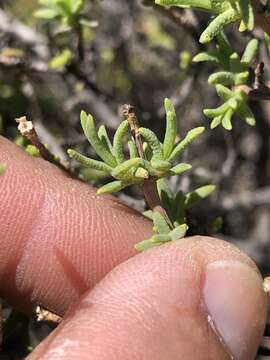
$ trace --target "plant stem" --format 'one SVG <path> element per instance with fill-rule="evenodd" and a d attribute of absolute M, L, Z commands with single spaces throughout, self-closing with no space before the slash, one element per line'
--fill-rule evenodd
<path fill-rule="evenodd" d="M 244 85 L 240 85 L 235 87 L 235 89 L 240 89 L 245 92 L 248 96 L 249 100 L 257 101 L 262 100 L 270 100 L 270 87 L 266 86 L 264 80 L 264 64 L 265 63 L 262 62 L 258 63 L 254 72 L 254 76 L 255 76 L 254 82 L 252 86 Z"/>
<path fill-rule="evenodd" d="M 79 24 L 76 29 L 77 37 L 77 48 L 79 59 L 82 63 L 83 62 L 85 57 L 84 46 L 83 34 L 82 30 L 82 26 Z"/>
<path fill-rule="evenodd" d="M 266 16 L 265 11 L 265 7 L 261 2 L 260 0 L 251 0 L 251 3 L 254 11 L 255 17 L 255 22 L 257 26 L 261 27 L 264 32 L 266 32 L 270 37 L 270 25 L 269 18 Z"/>
<path fill-rule="evenodd" d="M 170 226 L 173 227 L 173 225 L 166 211 L 162 206 L 157 187 L 157 179 L 151 177 L 144 180 L 140 187 L 144 195 L 146 203 L 151 210 L 158 212 L 162 215 Z M 128 121 L 130 128 L 131 133 L 137 148 L 140 157 L 144 159 L 143 143 L 139 131 L 140 125 L 134 111 L 134 107 L 127 104 L 123 106 L 122 111 L 124 118 Z"/>
<path fill-rule="evenodd" d="M 32 122 L 33 121 L 28 121 L 26 117 L 24 116 L 19 118 L 15 119 L 18 124 L 18 129 L 22 136 L 23 136 L 33 144 L 39 151 L 40 155 L 43 159 L 52 163 L 64 170 L 67 171 L 67 168 L 66 168 L 58 161 L 53 156 L 40 140 Z"/>

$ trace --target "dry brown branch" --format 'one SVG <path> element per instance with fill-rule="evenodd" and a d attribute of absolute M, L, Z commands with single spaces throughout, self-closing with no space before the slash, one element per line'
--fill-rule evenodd
<path fill-rule="evenodd" d="M 32 121 L 28 121 L 26 117 L 24 115 L 23 117 L 17 118 L 15 119 L 18 124 L 18 129 L 22 136 L 26 138 L 33 145 L 38 149 L 40 155 L 43 159 L 52 163 L 56 165 L 62 169 L 66 171 L 68 170 L 65 166 L 55 159 L 55 158 L 49 151 L 43 143 L 41 142 L 35 129 Z"/>
<path fill-rule="evenodd" d="M 43 321 L 44 322 L 60 323 L 62 321 L 62 317 L 48 310 L 41 307 L 42 306 L 37 306 L 36 309 L 36 313 L 37 321 L 39 322 Z"/>

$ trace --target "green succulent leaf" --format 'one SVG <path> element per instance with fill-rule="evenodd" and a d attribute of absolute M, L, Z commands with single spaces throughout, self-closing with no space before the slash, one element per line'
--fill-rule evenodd
<path fill-rule="evenodd" d="M 185 236 L 188 229 L 188 226 L 185 224 L 183 224 L 176 227 L 176 228 L 171 231 L 169 235 L 170 235 L 172 241 L 180 240 L 181 239 Z"/>
<path fill-rule="evenodd" d="M 77 161 L 84 166 L 100 171 L 107 173 L 109 175 L 113 169 L 108 165 L 106 163 L 89 158 L 83 155 L 72 149 L 70 149 L 67 151 L 69 156 L 73 159 Z"/>
<path fill-rule="evenodd" d="M 220 116 L 214 117 L 214 118 L 211 122 L 210 128 L 213 129 L 214 129 L 221 124 L 222 116 L 221 114 Z"/>
<path fill-rule="evenodd" d="M 173 221 L 177 223 L 179 225 L 184 223 L 185 221 L 185 208 L 184 204 L 185 200 L 185 196 L 183 192 L 182 191 L 178 191 L 173 201 L 172 209 L 173 217 Z"/>
<path fill-rule="evenodd" d="M 227 37 L 224 31 L 222 29 L 217 35 L 218 47 L 219 48 L 221 53 L 225 53 L 224 54 L 228 59 L 230 56 L 233 52 L 233 50 Z"/>
<path fill-rule="evenodd" d="M 157 160 L 163 160 L 162 148 L 158 139 L 154 132 L 149 129 L 141 127 L 140 129 L 139 127 L 139 132 L 151 148 L 153 154 L 153 158 Z"/>
<path fill-rule="evenodd" d="M 164 159 L 168 159 L 173 149 L 176 137 L 177 127 L 176 113 L 173 104 L 170 99 L 166 98 L 164 103 L 166 114 L 166 131 L 163 144 L 163 153 Z"/>
<path fill-rule="evenodd" d="M 179 175 L 186 171 L 191 169 L 193 167 L 189 164 L 185 163 L 181 163 L 177 165 L 170 169 L 170 175 Z"/>
<path fill-rule="evenodd" d="M 117 162 L 114 156 L 109 152 L 107 147 L 103 143 L 100 139 L 97 132 L 96 131 L 95 126 L 94 119 L 91 115 L 87 115 L 85 111 L 81 111 L 81 124 L 85 135 L 90 143 L 102 160 L 110 166 L 114 167 L 115 165 L 116 167 Z"/>
<path fill-rule="evenodd" d="M 142 167 L 138 167 L 135 172 L 135 174 L 134 174 L 136 178 L 141 179 L 145 179 L 149 178 L 149 172 L 145 169 Z"/>
<path fill-rule="evenodd" d="M 220 60 L 216 52 L 212 51 L 214 52 L 202 52 L 194 56 L 192 60 L 194 62 L 210 62 L 219 63 L 220 61 Z"/>
<path fill-rule="evenodd" d="M 234 95 L 235 97 L 235 93 L 233 91 L 226 87 L 221 84 L 217 84 L 216 87 L 217 94 L 224 100 L 226 101 L 233 97 Z"/>
<path fill-rule="evenodd" d="M 27 145 L 25 149 L 25 151 L 29 154 L 34 157 L 40 157 L 40 153 L 37 147 L 33 145 Z"/>
<path fill-rule="evenodd" d="M 143 166 L 143 160 L 140 158 L 135 158 L 124 161 L 123 163 L 122 163 L 118 165 L 112 170 L 111 174 L 114 178 L 123 180 L 124 179 L 133 179 L 131 178 L 135 177 L 135 173 L 139 166 Z"/>
<path fill-rule="evenodd" d="M 51 20 L 57 18 L 59 15 L 59 13 L 55 10 L 51 8 L 42 8 L 36 11 L 35 11 L 33 15 L 37 18 L 43 19 L 46 20 Z"/>
<path fill-rule="evenodd" d="M 129 140 L 128 143 L 129 155 L 131 159 L 138 157 L 139 157 L 138 151 L 135 143 L 134 140 Z"/>
<path fill-rule="evenodd" d="M 211 11 L 212 9 L 212 5 L 210 0 L 155 0 L 155 3 L 158 5 L 169 6 L 176 6 L 186 8 L 195 8 L 209 10 Z"/>
<path fill-rule="evenodd" d="M 172 212 L 173 200 L 172 198 L 163 188 L 160 193 L 160 197 L 162 205 L 165 210 L 171 221 L 173 221 L 173 214 Z"/>
<path fill-rule="evenodd" d="M 229 108 L 229 106 L 227 102 L 217 108 L 213 109 L 204 109 L 203 112 L 205 116 L 212 118 L 217 117 L 224 114 Z"/>
<path fill-rule="evenodd" d="M 230 66 L 230 70 L 234 73 L 240 72 L 243 71 L 243 64 L 241 64 L 239 55 L 235 52 L 236 53 L 231 54 L 229 60 Z"/>
<path fill-rule="evenodd" d="M 170 235 L 171 234 L 154 234 L 152 237 L 153 244 L 154 243 L 160 244 L 162 243 L 172 241 L 172 239 Z"/>
<path fill-rule="evenodd" d="M 156 243 L 152 240 L 154 239 L 146 239 L 148 240 L 144 240 L 138 243 L 134 246 L 136 250 L 141 252 L 149 249 L 155 246 L 159 245 L 159 243 Z"/>
<path fill-rule="evenodd" d="M 209 196 L 216 188 L 216 186 L 214 185 L 208 185 L 201 187 L 187 194 L 185 201 L 185 208 L 188 209 L 190 208 L 203 199 Z"/>
<path fill-rule="evenodd" d="M 251 126 L 255 126 L 256 124 L 256 119 L 254 115 L 251 110 L 247 104 L 242 104 L 237 111 L 237 115 L 249 125 Z"/>
<path fill-rule="evenodd" d="M 126 120 L 122 122 L 118 128 L 115 134 L 113 144 L 113 152 L 118 164 L 121 164 L 125 159 L 123 145 L 123 141 L 126 134 L 129 128 L 129 124 L 127 120 Z"/>
<path fill-rule="evenodd" d="M 223 127 L 227 130 L 232 130 L 232 125 L 231 120 L 233 113 L 233 109 L 229 108 L 231 109 L 228 109 L 222 118 L 222 121 L 221 122 Z"/>
<path fill-rule="evenodd" d="M 239 14 L 235 9 L 231 8 L 228 9 L 217 16 L 212 20 L 208 26 L 201 35 L 199 41 L 204 44 L 209 42 L 223 29 L 225 25 L 229 24 L 239 19 Z"/>
<path fill-rule="evenodd" d="M 73 56 L 72 52 L 68 49 L 64 49 L 61 53 L 52 58 L 49 63 L 50 68 L 55 69 L 63 68 L 64 67 L 69 63 Z"/>
<path fill-rule="evenodd" d="M 85 1 L 83 0 L 72 0 L 72 3 L 71 10 L 73 14 L 78 14 L 83 10 L 84 4 Z"/>
<path fill-rule="evenodd" d="M 151 166 L 155 169 L 162 172 L 166 172 L 170 170 L 171 166 L 171 163 L 169 161 L 163 160 L 157 160 L 153 159 L 152 161 L 151 159 Z"/>
<path fill-rule="evenodd" d="M 245 50 L 243 54 L 241 59 L 241 63 L 247 66 L 250 66 L 251 63 L 256 56 L 258 51 L 259 45 L 259 41 L 256 39 L 252 39 L 247 45 Z"/>
<path fill-rule="evenodd" d="M 154 227 L 155 231 L 159 234 L 168 234 L 171 230 L 169 226 L 163 216 L 158 212 L 154 212 L 153 217 Z"/>
<path fill-rule="evenodd" d="M 238 3 L 241 11 L 242 17 L 242 25 L 239 30 L 241 31 L 250 30 L 250 31 L 253 30 L 254 26 L 254 16 L 253 9 L 249 0 L 238 0 Z"/>
<path fill-rule="evenodd" d="M 148 211 L 144 211 L 143 214 L 146 218 L 152 221 L 153 221 L 153 215 L 155 213 L 151 210 L 146 210 Z"/>
<path fill-rule="evenodd" d="M 99 128 L 98 132 L 98 136 L 99 138 L 107 149 L 107 150 L 109 153 L 113 153 L 113 148 L 110 140 L 105 126 L 103 125 L 102 124 Z"/>
<path fill-rule="evenodd" d="M 212 85 L 220 84 L 227 85 L 240 85 L 246 83 L 247 80 L 249 76 L 249 72 L 247 71 L 236 73 L 225 71 L 222 71 L 211 74 L 208 79 L 208 83 Z"/>
<path fill-rule="evenodd" d="M 103 186 L 97 190 L 97 194 L 99 195 L 107 193 L 110 193 L 117 192 L 130 185 L 131 184 L 124 181 L 118 180 L 111 182 Z"/>
<path fill-rule="evenodd" d="M 205 130 L 205 128 L 203 127 L 198 127 L 189 131 L 184 139 L 177 144 L 175 146 L 169 158 L 169 161 L 173 161 L 176 157 L 186 149 L 186 147 L 199 137 Z"/>

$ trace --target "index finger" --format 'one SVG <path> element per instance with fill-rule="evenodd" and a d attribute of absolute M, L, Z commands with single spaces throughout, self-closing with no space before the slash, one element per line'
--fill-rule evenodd
<path fill-rule="evenodd" d="M 134 244 L 148 236 L 151 231 L 151 225 L 137 212 L 121 204 L 118 200 L 109 196 L 97 197 L 93 188 L 77 180 L 72 179 L 56 167 L 41 159 L 36 159 L 28 155 L 12 143 L 1 137 L 0 142 L 0 162 L 5 162 L 8 167 L 6 173 L 0 179 L 0 291 L 0 295 L 14 305 L 23 310 L 31 310 L 36 304 L 40 304 L 59 314 L 63 314 L 69 306 L 75 302 L 83 292 L 92 287 L 108 272 L 118 264 L 135 254 Z"/>

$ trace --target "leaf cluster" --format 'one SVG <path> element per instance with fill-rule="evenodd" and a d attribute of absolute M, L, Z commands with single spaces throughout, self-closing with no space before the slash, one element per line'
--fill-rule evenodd
<path fill-rule="evenodd" d="M 252 30 L 254 26 L 254 15 L 250 0 L 181 0 L 155 0 L 156 5 L 169 6 L 175 6 L 185 8 L 192 8 L 204 10 L 208 12 L 214 16 L 210 21 L 207 27 L 203 32 L 200 37 L 200 43 L 207 43 L 211 41 L 219 32 L 223 30 L 224 26 L 237 21 L 240 21 L 239 31 L 243 31 L 248 30 Z"/>
<path fill-rule="evenodd" d="M 186 194 L 181 191 L 176 192 L 176 194 L 173 194 L 164 180 L 165 179 L 158 180 L 158 189 L 162 205 L 168 215 L 173 226 L 170 226 L 164 217 L 158 212 L 150 210 L 143 212 L 145 216 L 152 221 L 154 225 L 153 229 L 154 233 L 152 237 L 139 243 L 135 247 L 137 250 L 142 251 L 151 247 L 159 245 L 166 242 L 178 240 L 184 237 L 188 229 L 188 225 L 186 223 L 186 214 L 189 209 L 203 199 L 209 196 L 216 188 L 214 185 L 206 185 Z"/>
<path fill-rule="evenodd" d="M 138 128 L 138 133 L 143 141 L 143 157 L 139 156 L 138 150 L 134 140 L 130 134 L 128 120 L 124 120 L 119 126 L 114 135 L 113 142 L 110 141 L 105 126 L 101 125 L 97 131 L 94 118 L 83 111 L 81 113 L 81 124 L 85 135 L 93 148 L 102 161 L 89 158 L 72 149 L 68 149 L 69 156 L 79 162 L 86 167 L 100 171 L 109 176 L 113 177 L 114 181 L 110 182 L 99 189 L 98 194 L 117 192 L 126 187 L 135 184 L 140 184 L 150 178 L 157 180 L 162 178 L 181 174 L 191 168 L 191 165 L 186 163 L 178 163 L 177 159 L 187 146 L 200 136 L 204 131 L 205 127 L 198 127 L 190 130 L 184 138 L 176 142 L 177 132 L 177 122 L 175 110 L 172 103 L 169 99 L 165 99 L 166 121 L 166 132 L 162 144 L 152 130 L 142 127 Z M 127 137 L 128 147 L 128 157 L 125 153 L 124 142 Z"/>
<path fill-rule="evenodd" d="M 85 5 L 85 0 L 39 0 L 39 4 L 43 7 L 34 12 L 34 16 L 38 18 L 50 21 L 55 20 L 60 21 L 63 26 L 69 28 L 75 28 L 81 25 L 92 26 L 92 24 L 82 13 L 83 9 Z"/>
<path fill-rule="evenodd" d="M 212 129 L 221 124 L 226 130 L 232 130 L 232 125 L 231 121 L 234 114 L 236 115 L 248 124 L 252 126 L 256 124 L 255 118 L 247 103 L 247 96 L 240 86 L 248 83 L 250 76 L 249 69 L 258 51 L 259 43 L 257 39 L 252 39 L 247 45 L 241 58 L 235 50 L 234 52 L 227 38 L 223 32 L 222 32 L 217 35 L 217 44 L 216 49 L 208 52 L 202 52 L 198 54 L 193 58 L 193 62 L 203 62 L 207 61 L 218 65 L 222 67 L 222 71 L 215 72 L 209 76 L 208 83 L 215 86 L 218 95 L 224 102 L 222 105 L 215 109 L 204 109 L 204 114 L 212 119 L 211 126 Z"/>

